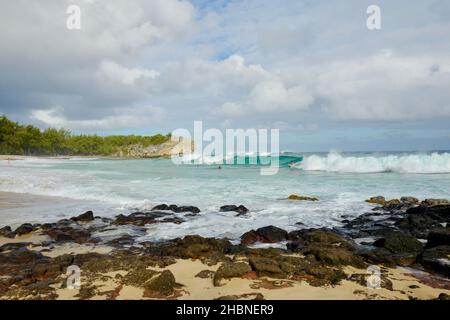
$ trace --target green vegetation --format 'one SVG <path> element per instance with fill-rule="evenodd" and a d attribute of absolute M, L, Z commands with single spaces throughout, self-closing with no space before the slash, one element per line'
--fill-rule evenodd
<path fill-rule="evenodd" d="M 161 144 L 169 140 L 171 135 L 138 136 L 134 135 L 124 136 L 108 136 L 104 137 L 96 135 L 73 135 L 69 130 L 49 128 L 43 131 L 31 125 L 21 125 L 8 119 L 6 116 L 0 116 L 0 154 L 27 155 L 43 155 L 47 156 L 70 155 L 114 155 L 132 145 L 140 145 L 144 147 Z"/>

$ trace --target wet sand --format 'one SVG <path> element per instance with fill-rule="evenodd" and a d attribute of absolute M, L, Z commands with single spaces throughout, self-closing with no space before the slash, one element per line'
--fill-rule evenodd
<path fill-rule="evenodd" d="M 17 227 L 23 223 L 34 223 L 53 222 L 59 219 L 68 218 L 91 209 L 95 204 L 93 201 L 77 200 L 61 197 L 35 195 L 24 193 L 4 192 L 0 190 L 0 228 L 6 225 L 13 227 Z"/>

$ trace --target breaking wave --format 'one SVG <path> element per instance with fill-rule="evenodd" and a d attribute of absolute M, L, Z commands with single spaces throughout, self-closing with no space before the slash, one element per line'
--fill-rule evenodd
<path fill-rule="evenodd" d="M 306 156 L 296 167 L 303 170 L 308 171 L 344 172 L 351 173 L 370 173 L 385 172 L 408 173 L 450 173 L 450 153 L 413 154 L 383 155 L 366 155 L 362 156 L 348 155 L 344 155 L 334 152 L 332 152 L 327 155 L 314 155 Z"/>

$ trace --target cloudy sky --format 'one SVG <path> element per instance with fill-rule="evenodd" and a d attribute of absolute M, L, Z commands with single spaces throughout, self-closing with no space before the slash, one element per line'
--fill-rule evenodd
<path fill-rule="evenodd" d="M 41 127 L 64 127 L 76 132 L 105 134 L 118 133 L 152 134 L 159 132 L 167 133 L 177 128 L 192 129 L 194 120 L 203 120 L 205 127 L 226 128 L 280 128 L 282 149 L 304 151 L 353 150 L 425 150 L 450 149 L 450 2 L 446 0 L 341 0 L 337 1 L 307 0 L 274 1 L 268 0 L 227 1 L 223 0 L 13 0 L 0 0 L 0 112 L 17 121 L 35 124 Z M 381 9 L 381 30 L 367 30 L 367 6 L 377 4 Z M 81 30 L 68 30 L 66 25 L 68 5 L 78 5 L 81 10 Z"/>

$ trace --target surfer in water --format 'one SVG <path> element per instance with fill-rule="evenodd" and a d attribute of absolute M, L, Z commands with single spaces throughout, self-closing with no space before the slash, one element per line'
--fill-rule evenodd
<path fill-rule="evenodd" d="M 295 162 L 291 161 L 293 162 L 291 162 L 288 164 L 289 168 L 293 168 L 295 166 Z"/>

